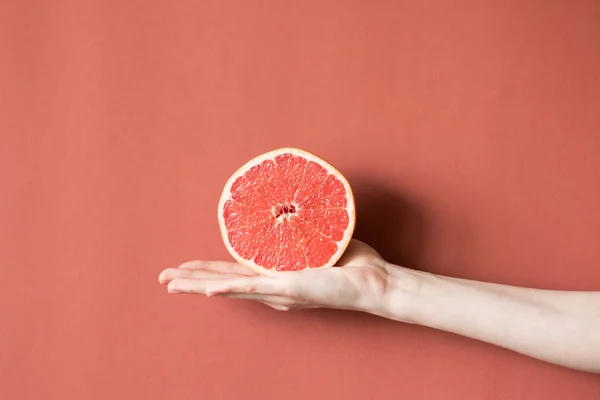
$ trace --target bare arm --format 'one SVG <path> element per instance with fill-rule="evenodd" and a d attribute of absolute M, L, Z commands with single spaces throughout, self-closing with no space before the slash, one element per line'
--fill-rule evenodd
<path fill-rule="evenodd" d="M 566 292 L 523 288 L 444 277 L 396 268 L 391 279 L 391 288 L 383 305 L 383 312 L 376 312 L 393 319 L 402 320 L 454 333 L 487 342 L 553 363 L 577 369 L 600 373 L 600 292 Z"/>
<path fill-rule="evenodd" d="M 256 276 L 252 271 L 236 263 L 229 262 L 193 261 L 176 268 L 168 268 L 160 274 L 159 281 L 167 285 L 169 293 L 193 293 L 259 301 L 279 310 L 322 307 L 362 311 L 388 318 L 451 332 L 513 350 L 543 360 L 571 368 L 600 373 L 600 292 L 568 292 L 531 289 L 445 277 L 411 270 L 387 263 L 370 246 L 354 240 L 340 261 L 341 268 L 282 273 L 275 277 Z"/>

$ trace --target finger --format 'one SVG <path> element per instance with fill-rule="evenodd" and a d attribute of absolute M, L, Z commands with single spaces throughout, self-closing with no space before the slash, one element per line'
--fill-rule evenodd
<path fill-rule="evenodd" d="M 290 307 L 296 304 L 294 300 L 286 297 L 274 295 L 268 295 L 249 293 L 226 293 L 218 296 L 232 299 L 247 300 L 255 301 L 277 305 Z"/>
<path fill-rule="evenodd" d="M 251 294 L 223 294 L 218 296 L 233 299 L 239 299 L 244 300 L 257 301 L 279 311 L 287 311 L 299 309 L 306 309 L 317 308 L 317 305 L 310 303 L 298 302 L 297 300 L 282 296 Z"/>
<path fill-rule="evenodd" d="M 210 271 L 224 273 L 230 273 L 248 276 L 255 276 L 258 274 L 247 267 L 235 262 L 219 261 L 212 261 L 197 260 L 191 261 L 181 264 L 178 268 L 185 269 L 197 269 Z"/>
<path fill-rule="evenodd" d="M 159 276 L 159 282 L 163 284 L 167 283 L 174 279 L 203 279 L 226 278 L 233 278 L 243 276 L 243 275 L 231 273 L 220 273 L 211 271 L 207 271 L 198 269 L 176 268 L 169 268 L 162 271 Z"/>
<path fill-rule="evenodd" d="M 292 309 L 288 306 L 281 305 L 275 304 L 267 303 L 265 302 L 264 304 L 278 311 L 289 311 Z"/>
<path fill-rule="evenodd" d="M 210 288 L 210 292 L 215 294 L 228 293 L 253 293 L 265 295 L 274 295 L 292 298 L 298 297 L 300 293 L 301 285 L 300 275 L 291 272 L 275 277 L 266 277 L 262 276 L 254 277 L 244 277 L 231 279 L 222 286 L 216 285 Z"/>
<path fill-rule="evenodd" d="M 320 307 L 312 303 L 310 304 L 294 305 L 292 306 L 276 304 L 274 303 L 264 302 L 262 303 L 276 310 L 281 311 L 287 311 L 301 309 L 311 309 L 318 308 Z"/>
<path fill-rule="evenodd" d="M 171 293 L 193 293 L 211 295 L 229 293 L 255 293 L 271 295 L 281 295 L 286 296 L 289 290 L 281 280 L 275 278 L 261 277 L 240 277 L 238 278 L 193 279 L 187 278 L 172 280 L 168 285 L 168 291 Z"/>

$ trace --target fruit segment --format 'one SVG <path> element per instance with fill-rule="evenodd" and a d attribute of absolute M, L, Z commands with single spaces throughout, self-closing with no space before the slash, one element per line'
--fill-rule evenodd
<path fill-rule="evenodd" d="M 248 170 L 245 174 L 236 178 L 232 185 L 230 190 L 231 194 L 231 198 L 241 203 L 251 206 L 263 209 L 269 209 L 273 207 L 275 203 L 275 199 L 269 198 L 269 192 L 270 192 L 268 184 L 265 179 L 263 168 L 259 165 L 256 165 Z"/>
<path fill-rule="evenodd" d="M 276 269 L 279 271 L 296 271 L 304 269 L 308 267 L 308 261 L 305 249 L 302 244 L 303 237 L 305 236 L 302 226 L 298 224 L 298 219 L 289 221 L 291 226 L 286 229 L 284 229 L 279 244 L 281 250 Z"/>
<path fill-rule="evenodd" d="M 275 161 L 279 168 L 283 177 L 283 182 L 282 184 L 285 198 L 284 202 L 292 202 L 295 194 L 298 190 L 299 186 L 304 178 L 308 162 L 305 158 L 299 157 L 288 153 L 286 154 L 282 154 L 275 157 Z"/>
<path fill-rule="evenodd" d="M 307 209 L 301 209 L 298 213 L 298 217 L 302 219 L 307 224 L 323 235 L 335 241 L 341 241 L 349 223 L 349 218 L 347 210 L 344 208 L 309 208 Z"/>
<path fill-rule="evenodd" d="M 266 237 L 273 228 L 271 224 L 265 222 L 250 228 L 246 228 L 228 231 L 227 235 L 230 245 L 237 254 L 242 258 L 246 260 L 252 260 L 256 257 L 258 250 L 262 247 Z"/>
<path fill-rule="evenodd" d="M 267 209 L 261 209 L 241 203 L 235 200 L 231 199 L 224 204 L 223 215 L 226 227 L 229 231 L 236 230 L 251 229 L 259 224 L 267 222 L 273 218 L 272 212 Z"/>

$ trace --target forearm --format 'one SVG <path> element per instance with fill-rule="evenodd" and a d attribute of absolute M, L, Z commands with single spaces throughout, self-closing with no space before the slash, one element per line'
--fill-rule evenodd
<path fill-rule="evenodd" d="M 600 293 L 562 292 L 530 289 L 443 277 L 399 268 L 398 273 L 392 277 L 383 312 L 388 317 L 454 333 L 494 344 L 553 363 L 593 372 L 600 372 Z"/>

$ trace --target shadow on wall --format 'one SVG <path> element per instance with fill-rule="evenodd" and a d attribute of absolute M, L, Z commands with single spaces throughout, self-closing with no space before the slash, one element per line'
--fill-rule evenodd
<path fill-rule="evenodd" d="M 422 211 L 417 205 L 398 193 L 380 184 L 374 183 L 364 178 L 356 178 L 351 180 L 355 198 L 357 220 L 354 237 L 367 243 L 373 247 L 389 262 L 409 268 L 420 269 L 425 235 L 425 223 Z"/>

